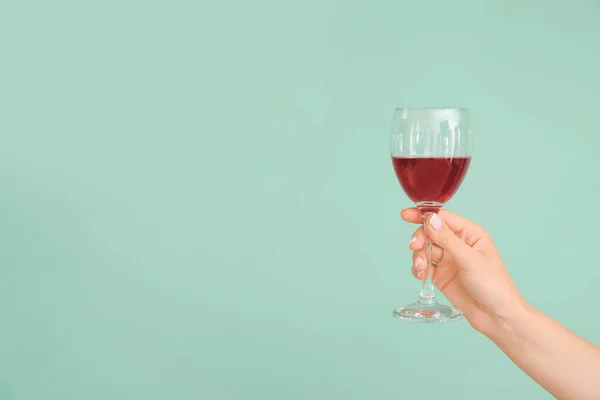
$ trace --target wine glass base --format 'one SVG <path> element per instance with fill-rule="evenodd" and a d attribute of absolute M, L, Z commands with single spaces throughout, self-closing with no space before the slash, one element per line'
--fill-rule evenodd
<path fill-rule="evenodd" d="M 394 310 L 393 314 L 397 318 L 403 321 L 425 323 L 446 323 L 460 321 L 463 317 L 463 313 L 459 310 L 455 308 L 437 303 L 431 304 L 424 304 L 417 302 L 404 307 Z"/>

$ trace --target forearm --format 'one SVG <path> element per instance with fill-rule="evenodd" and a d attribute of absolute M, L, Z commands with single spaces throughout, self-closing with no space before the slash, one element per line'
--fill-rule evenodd
<path fill-rule="evenodd" d="M 485 334 L 495 343 L 525 372 L 558 399 L 567 400 L 575 400 L 600 399 L 600 349 L 577 335 L 541 312 L 529 306 L 525 306 L 511 317 L 497 321 L 494 329 Z"/>

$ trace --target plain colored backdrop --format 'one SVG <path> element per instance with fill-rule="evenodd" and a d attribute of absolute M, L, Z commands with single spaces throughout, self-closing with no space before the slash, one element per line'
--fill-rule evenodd
<path fill-rule="evenodd" d="M 552 398 L 465 321 L 445 326 L 408 325 L 392 318 L 392 309 L 417 299 L 420 284 L 410 276 L 411 255 L 407 246 L 413 228 L 399 220 L 399 210 L 410 205 L 395 178 L 388 152 L 388 135 L 394 106 L 462 106 L 471 108 L 477 145 L 466 181 L 448 207 L 489 229 L 522 293 L 532 303 L 585 337 L 600 344 L 597 304 L 600 174 L 600 4 L 597 0 L 555 1 L 254 0 L 214 1 L 8 1 L 0 2 L 0 400 L 307 399 L 531 399 Z"/>

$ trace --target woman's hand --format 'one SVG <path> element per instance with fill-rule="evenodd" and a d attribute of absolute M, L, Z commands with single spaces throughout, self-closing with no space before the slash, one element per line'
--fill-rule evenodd
<path fill-rule="evenodd" d="M 477 330 L 485 334 L 492 332 L 504 319 L 509 318 L 525 309 L 526 304 L 509 275 L 492 240 L 486 231 L 478 225 L 449 211 L 443 210 L 438 214 L 427 214 L 424 218 L 416 208 L 402 210 L 401 215 L 405 221 L 417 224 L 425 224 L 416 230 L 408 246 L 414 251 L 412 273 L 417 279 L 424 280 L 427 263 L 425 244 L 427 235 L 433 244 L 431 252 L 432 261 L 438 264 L 433 271 L 433 283 L 448 299 L 455 306 L 461 310 L 471 325 Z"/>
<path fill-rule="evenodd" d="M 417 224 L 425 223 L 423 227 L 418 228 L 410 242 L 414 263 L 412 273 L 421 280 L 425 275 L 426 262 L 425 249 L 425 233 L 434 244 L 432 248 L 432 261 L 437 263 L 433 275 L 433 282 L 456 307 L 460 309 L 473 327 L 487 336 L 525 372 L 558 399 L 600 399 L 600 386 L 597 381 L 600 368 L 600 349 L 526 303 L 518 292 L 503 263 L 490 237 L 485 230 L 476 224 L 448 211 L 441 211 L 439 215 L 427 214 L 424 219 L 416 208 L 402 210 L 402 219 Z"/>

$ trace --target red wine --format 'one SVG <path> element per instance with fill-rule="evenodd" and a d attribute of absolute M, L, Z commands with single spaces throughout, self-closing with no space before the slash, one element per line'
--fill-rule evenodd
<path fill-rule="evenodd" d="M 409 198 L 415 202 L 419 202 L 423 201 L 430 202 L 446 203 L 454 194 L 462 183 L 471 160 L 470 157 L 439 158 L 435 157 L 393 157 L 392 159 L 394 168 L 399 182 Z"/>

